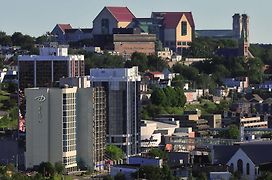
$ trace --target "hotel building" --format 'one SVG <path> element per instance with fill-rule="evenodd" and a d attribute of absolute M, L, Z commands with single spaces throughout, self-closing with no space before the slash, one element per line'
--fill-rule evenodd
<path fill-rule="evenodd" d="M 81 88 L 74 86 L 70 86 L 66 84 L 61 88 L 29 88 L 25 89 L 26 101 L 26 168 L 32 168 L 38 165 L 42 162 L 49 162 L 53 163 L 58 162 L 62 162 L 65 167 L 65 172 L 72 172 L 78 169 L 78 161 L 82 167 L 92 170 L 98 170 L 103 169 L 104 162 L 105 142 L 105 125 L 106 111 L 105 92 L 103 87 L 84 87 L 84 84 Z"/>

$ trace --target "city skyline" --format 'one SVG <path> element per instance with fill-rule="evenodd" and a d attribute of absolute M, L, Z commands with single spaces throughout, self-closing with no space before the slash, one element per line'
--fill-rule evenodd
<path fill-rule="evenodd" d="M 219 2 L 215 0 L 208 0 L 204 2 L 198 2 L 197 0 L 193 0 L 189 2 L 184 2 L 180 0 L 164 1 L 159 1 L 151 0 L 147 2 L 143 0 L 140 0 L 136 2 L 132 0 L 115 0 L 111 1 L 103 0 L 95 3 L 90 1 L 84 0 L 80 2 L 67 2 L 62 0 L 56 1 L 49 0 L 44 3 L 32 0 L 28 0 L 30 1 L 16 2 L 16 7 L 14 4 L 15 1 L 8 1 L 2 2 L 2 7 L 12 7 L 12 11 L 8 8 L 4 8 L 0 13 L 1 16 L 7 18 L 1 18 L 0 23 L 2 26 L 0 30 L 10 34 L 14 32 L 21 32 L 24 34 L 28 34 L 36 37 L 46 33 L 47 31 L 51 31 L 56 23 L 70 23 L 74 28 L 83 27 L 92 27 L 92 21 L 104 6 L 127 6 L 133 13 L 137 17 L 150 17 L 152 11 L 192 11 L 197 29 L 231 29 L 232 25 L 232 15 L 235 13 L 247 13 L 250 17 L 250 42 L 255 43 L 272 43 L 272 39 L 269 35 L 270 30 L 272 30 L 272 24 L 268 24 L 270 15 L 269 14 L 269 8 L 272 3 L 267 0 L 259 2 L 247 2 L 231 0 L 229 1 Z M 257 6 L 259 10 L 255 10 Z"/>

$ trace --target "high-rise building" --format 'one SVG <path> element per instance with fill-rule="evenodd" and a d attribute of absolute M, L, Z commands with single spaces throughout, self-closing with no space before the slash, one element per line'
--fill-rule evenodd
<path fill-rule="evenodd" d="M 73 78 L 60 78 L 60 86 L 65 86 L 69 85 L 78 88 L 77 95 L 77 114 L 77 131 L 78 159 L 81 164 L 86 167 L 89 169 L 93 169 L 98 170 L 103 169 L 105 155 L 106 139 L 106 95 L 104 87 L 100 86 L 92 87 L 90 81 L 88 77 L 83 77 Z"/>
<path fill-rule="evenodd" d="M 20 112 L 19 123 L 19 130 L 24 133 L 25 129 L 25 105 L 24 90 L 25 88 L 40 87 L 51 87 L 58 82 L 60 78 L 65 77 L 72 77 L 83 76 L 85 75 L 84 66 L 84 55 L 68 55 L 68 46 L 59 46 L 55 44 L 51 44 L 47 47 L 40 47 L 40 55 L 24 55 L 18 57 L 19 75 L 19 108 Z"/>
<path fill-rule="evenodd" d="M 138 67 L 134 67 L 130 68 L 119 68 L 109 69 L 105 68 L 101 69 L 90 69 L 90 78 L 91 82 L 94 87 L 100 86 L 104 87 L 106 92 L 107 106 L 106 135 L 107 133 L 107 143 L 116 145 L 122 148 L 128 157 L 129 156 L 139 153 L 140 143 L 140 127 L 139 104 L 139 87 L 141 78 L 138 73 Z"/>
<path fill-rule="evenodd" d="M 54 163 L 59 162 L 63 163 L 67 172 L 74 171 L 77 169 L 76 156 L 77 158 L 76 141 L 76 92 L 77 88 L 66 88 L 62 89 L 54 88 L 30 88 L 25 90 L 26 98 L 26 168 L 32 168 L 39 165 L 42 162 L 49 162 Z"/>
<path fill-rule="evenodd" d="M 78 167 L 85 167 L 92 170 L 97 169 L 95 170 L 103 169 L 106 137 L 105 131 L 106 111 L 106 101 L 104 87 L 90 87 L 83 83 L 87 82 L 84 76 L 72 82 L 81 82 L 81 84 L 74 84 L 74 87 L 66 84 L 63 84 L 62 88 L 28 88 L 25 90 L 26 98 L 26 168 L 31 168 L 38 165 L 42 162 L 52 162 L 50 163 L 61 162 L 64 164 L 66 172 L 76 171 Z M 61 82 L 69 82 L 65 80 Z"/>

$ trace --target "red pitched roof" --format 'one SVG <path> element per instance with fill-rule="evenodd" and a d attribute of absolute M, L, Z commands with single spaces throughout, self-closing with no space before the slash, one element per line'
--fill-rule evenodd
<path fill-rule="evenodd" d="M 72 29 L 72 26 L 69 24 L 57 24 L 64 33 L 66 31 L 64 30 L 71 29 Z"/>
<path fill-rule="evenodd" d="M 149 72 L 150 74 L 155 75 L 159 75 L 163 74 L 163 73 L 156 71 L 152 72 Z"/>
<path fill-rule="evenodd" d="M 164 12 L 163 14 L 164 20 L 164 24 L 165 28 L 176 28 L 179 22 L 183 15 L 185 15 L 190 25 L 190 26 L 194 28 L 195 26 L 192 14 L 191 12 Z"/>
<path fill-rule="evenodd" d="M 128 22 L 132 21 L 133 17 L 134 19 L 135 17 L 130 10 L 126 7 L 106 7 L 108 10 L 114 17 L 118 22 Z"/>

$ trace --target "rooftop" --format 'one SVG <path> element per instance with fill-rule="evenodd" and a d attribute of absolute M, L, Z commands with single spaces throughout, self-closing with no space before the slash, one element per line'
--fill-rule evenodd
<path fill-rule="evenodd" d="M 134 17 L 135 19 L 135 17 L 131 11 L 126 7 L 118 7 L 108 6 L 106 7 L 105 7 L 115 18 L 118 22 L 131 22 Z"/>

